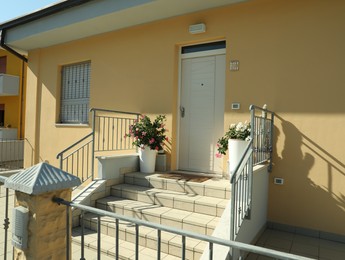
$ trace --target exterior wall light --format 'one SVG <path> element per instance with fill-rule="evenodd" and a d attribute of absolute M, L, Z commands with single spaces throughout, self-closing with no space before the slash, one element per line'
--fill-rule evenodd
<path fill-rule="evenodd" d="M 193 34 L 197 34 L 206 32 L 206 25 L 204 23 L 200 23 L 198 24 L 190 25 L 189 28 L 189 33 Z"/>

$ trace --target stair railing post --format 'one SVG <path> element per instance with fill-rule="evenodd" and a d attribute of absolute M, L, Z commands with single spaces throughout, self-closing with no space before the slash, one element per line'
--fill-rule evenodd
<path fill-rule="evenodd" d="M 96 115 L 96 111 L 95 109 L 91 109 L 92 113 L 92 137 L 91 154 L 91 168 L 92 180 L 94 180 L 94 163 L 95 147 L 95 127 Z"/>
<path fill-rule="evenodd" d="M 267 110 L 267 105 L 265 104 L 262 108 L 262 113 L 261 118 L 262 116 L 261 123 L 261 137 L 260 152 L 262 156 L 261 160 L 267 160 L 268 145 L 267 138 L 268 138 L 267 133 L 266 125 L 267 119 L 267 113 L 266 108 Z"/>
<path fill-rule="evenodd" d="M 259 159 L 257 158 L 259 154 L 258 149 L 254 149 L 258 147 L 258 143 L 257 132 L 258 131 L 255 118 L 255 112 L 256 114 L 255 108 L 254 106 L 250 106 L 250 122 L 251 130 L 250 137 L 252 141 L 251 147 L 253 151 L 252 160 L 252 164 L 253 164 Z"/>
<path fill-rule="evenodd" d="M 247 219 L 251 219 L 252 206 L 253 192 L 253 169 L 254 165 L 253 160 L 253 152 L 252 150 L 248 163 L 249 165 L 248 170 L 249 172 L 248 171 L 249 190 L 248 188 L 249 195 L 248 193 L 249 199 L 249 211 L 247 217 Z"/>
<path fill-rule="evenodd" d="M 5 209 L 5 213 L 4 226 L 5 231 L 4 244 L 4 260 L 8 259 L 7 258 L 7 249 L 8 235 L 9 223 L 10 225 L 8 212 L 9 206 L 9 190 L 10 189 L 6 188 Z"/>
<path fill-rule="evenodd" d="M 250 108 L 251 116 L 251 123 L 250 121 L 251 127 L 251 131 L 250 136 L 251 134 L 251 139 L 254 140 L 254 132 L 256 131 L 255 126 L 256 128 L 255 121 L 255 107 L 251 106 Z"/>
<path fill-rule="evenodd" d="M 58 156 L 57 156 L 59 160 L 59 168 L 62 169 L 63 165 L 63 159 L 62 161 L 63 154 L 58 154 Z"/>
<path fill-rule="evenodd" d="M 138 113 L 136 117 L 136 122 L 140 121 L 139 120 L 140 115 Z M 136 145 L 136 153 L 139 153 L 139 149 Z"/>
<path fill-rule="evenodd" d="M 270 173 L 272 170 L 272 163 L 273 159 L 272 161 L 273 145 L 273 140 L 274 124 L 274 113 L 272 113 L 271 116 L 270 134 L 270 138 L 269 151 L 269 169 L 268 169 Z"/>

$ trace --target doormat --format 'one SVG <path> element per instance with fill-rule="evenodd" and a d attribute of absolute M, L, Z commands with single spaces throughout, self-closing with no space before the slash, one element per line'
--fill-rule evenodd
<path fill-rule="evenodd" d="M 190 174 L 176 173 L 167 173 L 165 174 L 160 174 L 159 177 L 164 178 L 178 180 L 183 180 L 187 182 L 196 182 L 201 183 L 208 180 L 212 178 L 213 177 L 199 176 Z"/>

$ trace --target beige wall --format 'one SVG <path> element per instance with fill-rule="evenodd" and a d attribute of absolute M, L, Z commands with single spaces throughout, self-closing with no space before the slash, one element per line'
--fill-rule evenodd
<path fill-rule="evenodd" d="M 57 165 L 55 157 L 57 153 L 79 138 L 90 132 L 90 128 L 56 126 L 59 91 L 59 69 L 62 65 L 91 59 L 91 107 L 96 107 L 152 114 L 167 113 L 169 120 L 168 127 L 173 140 L 171 162 L 172 168 L 176 168 L 177 123 L 179 46 L 187 44 L 223 39 L 227 42 L 226 100 L 225 125 L 241 120 L 249 119 L 249 104 L 266 105 L 277 114 L 275 125 L 277 134 L 274 155 L 274 168 L 270 176 L 269 205 L 268 217 L 270 221 L 341 234 L 345 235 L 343 220 L 345 216 L 345 172 L 344 145 L 345 119 L 344 113 L 345 77 L 343 62 L 345 41 L 345 2 L 341 0 L 326 1 L 322 0 L 254 0 L 244 3 L 140 26 L 40 50 L 31 51 L 29 55 L 28 89 L 27 137 L 35 146 L 36 160 L 47 160 L 51 163 Z M 188 34 L 188 25 L 203 22 L 207 25 L 207 32 L 199 35 Z M 229 72 L 229 61 L 237 58 L 240 62 L 240 71 Z M 231 102 L 241 102 L 241 110 L 235 113 L 230 108 Z M 285 178 L 284 186 L 273 185 L 273 177 Z"/>
<path fill-rule="evenodd" d="M 24 125 L 25 103 L 24 105 L 25 99 L 24 97 L 25 93 L 25 80 L 23 81 L 25 77 L 26 69 L 26 64 L 17 57 L 1 48 L 0 50 L 0 57 L 5 56 L 7 57 L 6 66 L 6 74 L 11 75 L 18 76 L 20 80 L 19 81 L 19 94 L 16 96 L 0 96 L 0 104 L 5 104 L 5 126 L 10 126 L 18 129 L 18 138 L 24 138 Z M 25 64 L 23 68 L 23 63 Z"/>

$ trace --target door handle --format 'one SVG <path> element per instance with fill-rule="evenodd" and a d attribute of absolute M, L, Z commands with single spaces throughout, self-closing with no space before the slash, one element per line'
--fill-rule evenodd
<path fill-rule="evenodd" d="M 180 106 L 180 110 L 181 116 L 183 119 L 185 115 L 185 108 L 182 106 Z"/>

